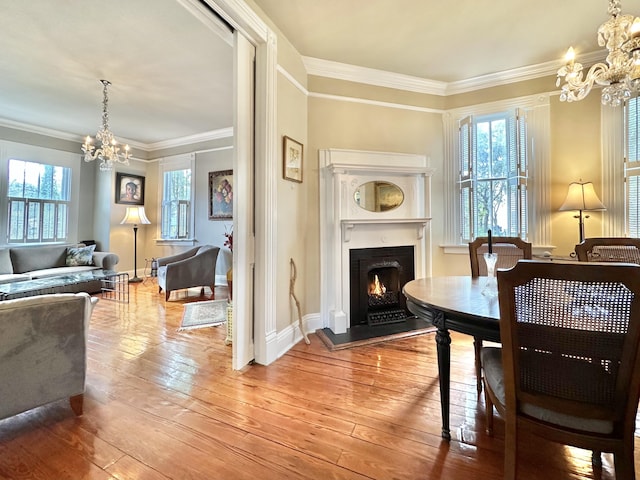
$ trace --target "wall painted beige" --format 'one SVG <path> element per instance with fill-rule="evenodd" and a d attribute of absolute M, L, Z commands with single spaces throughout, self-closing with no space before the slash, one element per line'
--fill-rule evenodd
<path fill-rule="evenodd" d="M 569 183 L 577 181 L 593 181 L 597 195 L 602 199 L 602 170 L 600 108 L 600 96 L 595 92 L 582 101 L 570 103 L 560 102 L 557 96 L 551 99 L 551 129 L 552 133 L 551 150 L 551 170 L 552 188 L 551 192 L 552 226 L 552 240 L 556 248 L 554 253 L 561 255 L 570 255 L 579 239 L 578 220 L 572 217 L 578 212 L 563 212 L 557 211 L 565 200 Z M 602 219 L 606 212 L 589 212 L 590 218 L 585 220 L 585 237 L 602 236 Z"/>
<path fill-rule="evenodd" d="M 314 201 L 309 200 L 311 192 L 316 190 L 313 171 L 313 159 L 309 149 L 307 133 L 307 96 L 280 73 L 277 88 L 278 131 L 277 208 L 277 239 L 276 266 L 278 282 L 276 289 L 276 328 L 279 332 L 291 324 L 296 324 L 298 320 L 297 310 L 289 295 L 289 281 L 291 273 L 290 260 L 293 259 L 297 268 L 297 279 L 295 285 L 295 294 L 301 300 L 302 315 L 309 313 L 309 305 L 303 295 L 309 274 L 307 269 L 308 245 L 314 243 L 315 236 L 313 230 L 309 228 L 310 219 L 317 217 Z M 283 136 L 287 136 L 303 144 L 303 171 L 302 184 L 283 179 Z"/>
<path fill-rule="evenodd" d="M 421 113 L 392 107 L 376 106 L 316 97 L 314 93 L 361 98 L 374 101 L 432 108 L 440 107 L 444 104 L 427 95 L 422 99 L 415 93 L 400 92 L 393 97 L 393 90 L 365 85 L 359 86 L 351 82 L 310 77 L 309 126 L 310 153 L 317 165 L 317 150 L 325 148 L 339 148 L 406 152 L 427 154 L 436 170 L 433 179 L 432 212 L 434 218 L 431 223 L 433 265 L 433 275 L 466 275 L 470 273 L 468 254 L 445 254 L 443 246 L 443 192 L 449 186 L 443 185 L 442 169 L 443 163 L 443 129 L 439 114 Z M 577 221 L 570 212 L 557 212 L 565 197 L 568 184 L 581 178 L 594 181 L 597 191 L 601 193 L 600 111 L 599 95 L 593 95 L 584 101 L 571 104 L 561 103 L 556 95 L 551 97 L 551 175 L 552 221 L 551 239 L 555 255 L 568 255 L 577 241 Z M 553 82 L 548 78 L 448 97 L 445 102 L 448 107 L 479 104 L 521 96 L 552 91 Z M 317 302 L 317 292 L 313 286 L 320 280 L 312 275 L 319 267 L 319 259 L 309 254 L 307 269 L 309 273 L 307 295 L 310 307 Z M 593 236 L 601 234 L 601 214 L 596 212 L 586 222 L 586 234 Z M 316 239 L 307 244 L 309 251 L 320 252 Z"/>

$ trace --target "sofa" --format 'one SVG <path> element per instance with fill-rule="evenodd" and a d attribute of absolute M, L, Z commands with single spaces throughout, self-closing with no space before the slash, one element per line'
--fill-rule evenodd
<path fill-rule="evenodd" d="M 0 284 L 78 273 L 98 269 L 115 270 L 119 258 L 115 253 L 95 251 L 95 245 L 74 244 L 70 245 L 45 245 L 21 246 L 0 248 Z M 101 281 L 87 282 L 82 285 L 83 291 L 94 293 L 101 291 Z"/>
<path fill-rule="evenodd" d="M 175 255 L 159 258 L 157 275 L 159 291 L 165 290 L 165 298 L 168 302 L 171 291 L 188 288 L 209 286 L 214 294 L 216 261 L 221 248 L 210 245 L 203 245 Z"/>
<path fill-rule="evenodd" d="M 43 295 L 0 302 L 0 384 L 4 385 L 0 407 L 0 420 L 42 405 L 68 398 L 72 409 L 76 415 L 82 415 L 87 361 L 87 342 L 90 317 L 98 299 L 85 293 Z"/>

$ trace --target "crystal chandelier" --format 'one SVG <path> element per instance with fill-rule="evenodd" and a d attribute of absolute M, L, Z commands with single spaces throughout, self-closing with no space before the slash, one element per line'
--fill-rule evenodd
<path fill-rule="evenodd" d="M 589 68 L 585 78 L 583 78 L 583 65 L 575 61 L 575 55 L 573 48 L 569 48 L 565 57 L 566 65 L 559 69 L 556 86 L 560 86 L 561 78 L 565 79 L 560 95 L 560 100 L 569 102 L 581 100 L 588 95 L 594 84 L 602 86 L 601 100 L 603 105 L 618 106 L 634 94 L 640 92 L 640 19 L 631 15 L 621 15 L 620 0 L 609 0 L 608 12 L 612 17 L 598 28 L 598 43 L 601 47 L 606 46 L 608 53 L 605 63 L 596 63 Z"/>
<path fill-rule="evenodd" d="M 120 154 L 120 148 L 109 128 L 108 105 L 108 86 L 112 84 L 107 80 L 99 80 L 103 85 L 103 101 L 102 124 L 96 135 L 96 139 L 100 144 L 100 148 L 96 148 L 92 143 L 92 138 L 87 136 L 82 146 L 83 157 L 86 162 L 89 162 L 98 159 L 100 160 L 100 171 L 110 171 L 115 163 L 120 163 L 124 165 L 129 165 L 130 149 L 129 145 L 124 145 L 124 154 Z"/>

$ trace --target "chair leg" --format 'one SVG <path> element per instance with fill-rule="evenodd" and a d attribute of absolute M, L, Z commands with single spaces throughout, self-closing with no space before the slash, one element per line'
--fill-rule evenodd
<path fill-rule="evenodd" d="M 602 467 L 602 463 L 601 452 L 593 449 L 592 454 L 592 466 L 598 468 Z"/>
<path fill-rule="evenodd" d="M 517 470 L 517 439 L 516 424 L 517 420 L 514 418 L 510 421 L 505 417 L 505 437 L 504 476 L 504 480 L 516 480 Z"/>
<path fill-rule="evenodd" d="M 161 293 L 162 291 L 162 287 L 159 286 L 158 289 L 158 293 Z"/>
<path fill-rule="evenodd" d="M 474 336 L 475 365 L 478 396 L 482 391 L 482 376 L 481 353 L 483 343 L 482 339 L 479 338 Z"/>
<path fill-rule="evenodd" d="M 484 396 L 485 400 L 485 405 L 486 427 L 486 433 L 491 436 L 493 433 L 493 404 L 485 386 Z"/>
<path fill-rule="evenodd" d="M 616 480 L 635 480 L 635 474 L 634 453 L 633 448 L 630 448 L 625 444 L 622 452 L 614 453 L 614 458 L 615 476 Z"/>
<path fill-rule="evenodd" d="M 76 415 L 77 416 L 81 416 L 83 413 L 83 401 L 84 397 L 83 393 L 78 395 L 70 396 L 69 401 L 71 408 Z"/>
<path fill-rule="evenodd" d="M 204 287 L 201 287 L 201 290 L 200 295 L 203 296 L 204 296 Z"/>
<path fill-rule="evenodd" d="M 166 301 L 168 301 L 170 296 L 170 293 L 172 293 L 168 290 L 166 290 L 165 302 Z"/>
<path fill-rule="evenodd" d="M 210 287 L 212 292 L 212 298 L 215 299 L 215 285 L 211 285 Z"/>

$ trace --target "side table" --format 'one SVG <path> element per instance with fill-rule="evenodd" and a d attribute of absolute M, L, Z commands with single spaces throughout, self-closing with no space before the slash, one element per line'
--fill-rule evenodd
<path fill-rule="evenodd" d="M 114 272 L 110 273 L 105 273 L 104 279 L 102 281 L 102 298 L 123 303 L 129 303 L 129 273 L 118 273 Z"/>

